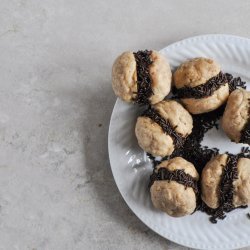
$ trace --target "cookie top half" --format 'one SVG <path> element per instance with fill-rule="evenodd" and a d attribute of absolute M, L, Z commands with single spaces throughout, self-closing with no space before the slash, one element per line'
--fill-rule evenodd
<path fill-rule="evenodd" d="M 189 60 L 180 65 L 174 74 L 174 80 L 176 88 L 181 88 L 186 86 L 191 87 L 195 87 L 205 83 L 210 79 L 215 76 L 218 75 L 221 70 L 219 64 L 215 61 L 211 59 L 207 58 L 195 58 L 190 60 Z"/>

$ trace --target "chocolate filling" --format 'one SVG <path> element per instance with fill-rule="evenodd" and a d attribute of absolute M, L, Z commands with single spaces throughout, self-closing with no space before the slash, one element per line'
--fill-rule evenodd
<path fill-rule="evenodd" d="M 183 169 L 179 169 L 172 171 L 167 170 L 169 169 L 164 168 L 160 168 L 157 170 L 155 169 L 150 177 L 150 181 L 149 186 L 150 187 L 153 185 L 154 181 L 161 181 L 166 180 L 170 182 L 171 181 L 175 181 L 185 186 L 185 188 L 189 187 L 193 188 L 194 191 L 197 195 L 199 191 L 197 183 L 192 176 L 186 173 L 185 173 Z"/>
<path fill-rule="evenodd" d="M 159 125 L 160 125 L 164 133 L 165 133 L 171 137 L 176 148 L 179 148 L 183 146 L 185 139 L 181 134 L 175 131 L 175 128 L 177 127 L 172 127 L 169 121 L 162 118 L 160 114 L 154 109 L 151 107 L 150 107 L 140 116 L 148 117 Z"/>
<path fill-rule="evenodd" d="M 152 53 L 152 51 L 144 50 L 146 51 L 139 51 L 135 53 L 133 53 L 136 61 L 137 79 L 137 95 L 134 101 L 137 103 L 142 104 L 150 104 L 149 99 L 153 94 L 151 82 L 151 79 L 149 71 L 149 67 L 153 62 L 150 57 Z"/>
<path fill-rule="evenodd" d="M 206 83 L 199 85 L 195 87 L 190 87 L 186 86 L 178 89 L 175 89 L 176 93 L 179 98 L 193 98 L 198 99 L 210 96 L 218 89 L 222 86 L 226 84 L 228 81 L 226 75 L 221 72 L 219 74 L 209 79 Z"/>
<path fill-rule="evenodd" d="M 248 119 L 246 124 L 241 132 L 241 136 L 240 141 L 242 143 L 246 143 L 250 145 L 250 99 L 248 99 L 249 104 L 248 115 Z"/>
<path fill-rule="evenodd" d="M 186 86 L 178 89 L 174 87 L 173 93 L 179 98 L 193 98 L 198 99 L 207 97 L 211 96 L 214 92 L 227 83 L 228 83 L 229 87 L 230 93 L 238 87 L 246 88 L 245 86 L 245 82 L 242 82 L 240 77 L 236 78 L 234 78 L 231 74 L 219 72 L 219 74 L 209 79 L 206 83 L 199 85 L 195 87 L 190 87 Z"/>

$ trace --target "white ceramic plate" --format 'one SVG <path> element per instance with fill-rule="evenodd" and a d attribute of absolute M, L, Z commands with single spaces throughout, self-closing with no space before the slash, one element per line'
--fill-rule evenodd
<path fill-rule="evenodd" d="M 136 119 L 142 110 L 135 105 L 125 103 L 118 99 L 114 107 L 110 123 L 109 134 L 109 154 L 111 166 L 114 178 L 119 189 L 124 199 L 133 212 L 150 228 L 162 236 L 172 241 L 189 247 L 203 249 L 232 249 L 249 246 L 250 244 L 250 221 L 246 216 L 250 209 L 238 209 L 228 214 L 226 219 L 215 224 L 210 223 L 206 214 L 198 212 L 192 215 L 181 218 L 173 218 L 153 208 L 147 187 L 150 174 L 152 173 L 152 168 L 143 151 L 139 148 L 134 134 L 134 130 Z M 245 81 L 250 82 L 250 39 L 226 35 L 204 35 L 183 40 L 166 47 L 160 52 L 167 57 L 173 69 L 187 59 L 197 57 L 209 57 L 218 61 L 221 65 L 224 72 L 228 72 L 236 76 L 240 76 Z M 203 144 L 211 147 L 215 146 L 219 148 L 221 153 L 228 151 L 233 153 L 237 153 L 243 145 L 237 145 L 229 141 L 221 129 L 219 131 L 213 129 L 206 134 Z"/>

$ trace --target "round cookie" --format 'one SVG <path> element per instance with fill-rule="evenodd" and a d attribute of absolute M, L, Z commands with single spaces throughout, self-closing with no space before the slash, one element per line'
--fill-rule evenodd
<path fill-rule="evenodd" d="M 230 95 L 228 99 L 227 103 L 222 119 L 222 127 L 225 132 L 228 136 L 229 138 L 235 142 L 241 142 L 250 144 L 250 134 L 247 136 L 243 136 L 248 132 L 249 134 L 250 130 L 249 124 L 250 98 L 250 92 L 243 89 L 235 89 Z"/>
<path fill-rule="evenodd" d="M 216 109 L 222 105 L 227 99 L 229 95 L 229 88 L 226 77 L 221 73 L 221 69 L 217 62 L 211 59 L 205 58 L 195 58 L 185 62 L 178 67 L 174 74 L 174 82 L 177 94 L 188 111 L 193 114 L 199 114 L 209 112 Z"/>
<path fill-rule="evenodd" d="M 220 184 L 224 174 L 225 174 L 225 170 L 229 159 L 227 154 L 222 154 L 216 156 L 209 161 L 206 165 L 202 172 L 201 183 L 202 195 L 202 199 L 209 207 L 214 209 L 218 208 L 221 204 L 220 203 L 220 197 L 222 196 Z M 233 191 L 232 202 L 233 207 L 237 207 L 246 205 L 250 204 L 250 159 L 246 158 L 239 158 L 236 162 L 235 167 L 237 172 L 238 178 L 232 178 Z"/>
<path fill-rule="evenodd" d="M 185 138 L 192 132 L 193 124 L 192 116 L 184 109 L 182 105 L 175 101 L 171 100 L 167 100 L 159 103 L 146 110 L 142 115 L 138 117 L 135 128 L 135 132 L 138 142 L 139 146 L 145 151 L 155 156 L 159 156 L 163 157 L 169 155 L 171 155 L 175 148 L 184 142 Z"/>
<path fill-rule="evenodd" d="M 112 84 L 115 94 L 123 100 L 127 102 L 136 102 L 142 104 L 155 104 L 163 100 L 169 93 L 171 88 L 172 74 L 169 63 L 165 57 L 156 51 L 138 51 L 137 53 L 129 52 L 125 52 L 120 55 L 115 61 L 112 68 Z"/>
<path fill-rule="evenodd" d="M 199 176 L 193 164 L 180 157 L 176 157 L 172 159 L 167 161 L 163 161 L 160 165 L 157 166 L 151 178 L 151 185 L 150 189 L 151 199 L 153 204 L 155 208 L 159 209 L 164 212 L 171 216 L 175 217 L 179 217 L 187 215 L 193 213 L 196 207 L 196 196 L 195 189 L 190 186 L 185 187 L 182 183 L 186 183 L 186 177 L 197 189 L 197 183 Z M 173 180 L 168 180 L 171 178 Z"/>

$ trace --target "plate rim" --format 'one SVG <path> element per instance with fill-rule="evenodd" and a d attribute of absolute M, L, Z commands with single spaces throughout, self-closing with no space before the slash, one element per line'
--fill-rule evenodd
<path fill-rule="evenodd" d="M 112 164 L 111 153 L 111 141 L 110 137 L 111 133 L 112 121 L 114 118 L 114 111 L 118 103 L 118 98 L 117 98 L 114 105 L 110 118 L 108 133 L 108 147 L 109 159 L 111 171 L 117 187 L 122 197 L 131 211 L 132 211 L 140 221 L 150 229 L 163 238 L 185 247 L 199 249 L 208 249 L 205 245 L 197 244 L 194 242 L 190 244 L 190 242 L 186 242 L 177 240 L 176 238 L 171 236 L 170 232 L 166 238 L 166 234 L 163 234 L 162 230 L 160 230 L 153 225 L 148 223 L 147 219 L 143 216 L 140 217 L 131 207 L 125 195 L 121 191 L 119 185 L 117 184 L 117 180 L 113 170 Z M 181 45 L 196 41 L 201 41 L 209 39 L 222 40 L 220 39 L 227 40 L 238 40 L 242 42 L 249 43 L 250 46 L 250 38 L 235 35 L 225 34 L 215 34 L 207 34 L 194 36 L 182 39 L 178 41 L 174 42 L 159 50 L 158 52 L 167 51 Z M 243 244 L 237 243 L 233 245 L 230 242 L 230 249 L 235 249 L 242 248 L 250 246 L 250 240 L 248 244 Z M 212 246 L 214 247 L 209 247 L 209 249 L 221 249 L 225 249 L 225 247 Z"/>

